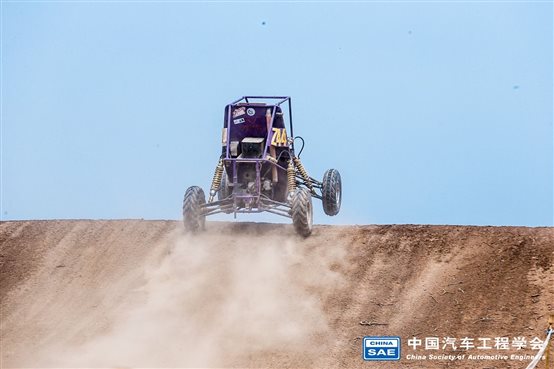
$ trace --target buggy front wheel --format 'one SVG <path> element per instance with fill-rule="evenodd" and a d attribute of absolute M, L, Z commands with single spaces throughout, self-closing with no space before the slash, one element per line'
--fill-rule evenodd
<path fill-rule="evenodd" d="M 298 188 L 293 194 L 291 201 L 291 212 L 293 224 L 296 231 L 300 236 L 306 237 L 311 234 L 313 225 L 313 216 L 312 199 L 310 191 L 306 188 Z"/>
<path fill-rule="evenodd" d="M 342 186 L 340 173 L 335 169 L 330 169 L 325 172 L 323 177 L 322 186 L 322 202 L 324 211 L 326 215 L 332 216 L 337 215 L 340 211 L 342 196 Z"/>
<path fill-rule="evenodd" d="M 183 212 L 183 221 L 186 232 L 196 232 L 205 228 L 205 215 L 202 214 L 202 205 L 206 203 L 204 191 L 199 186 L 191 186 L 186 191 L 184 196 L 182 212 Z"/>

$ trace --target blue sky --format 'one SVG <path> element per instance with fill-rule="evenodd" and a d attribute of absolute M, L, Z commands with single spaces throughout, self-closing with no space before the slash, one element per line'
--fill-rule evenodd
<path fill-rule="evenodd" d="M 352 224 L 395 223 L 553 226 L 553 2 L 210 2 L 10 2 L 2 3 L 2 219 L 107 218 L 179 219 L 183 192 L 189 185 L 209 186 L 219 152 L 224 104 L 244 95 L 287 95 L 293 98 L 295 133 L 307 140 L 302 159 L 311 176 L 321 178 L 326 168 L 339 168 L 343 178 L 343 207 L 338 217 L 326 217 L 316 201 L 316 223 Z M 238 217 L 242 220 L 287 221 L 274 215 Z"/>

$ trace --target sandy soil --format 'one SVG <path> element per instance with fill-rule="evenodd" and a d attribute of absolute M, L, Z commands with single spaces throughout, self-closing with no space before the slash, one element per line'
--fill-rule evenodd
<path fill-rule="evenodd" d="M 185 235 L 180 222 L 128 220 L 108 221 L 25 221 L 0 223 L 1 367 L 200 367 L 427 368 L 442 367 L 473 368 L 524 368 L 528 360 L 407 360 L 406 354 L 430 354 L 425 349 L 407 346 L 411 337 L 474 337 L 505 337 L 544 338 L 547 316 L 554 311 L 554 228 L 434 226 L 317 226 L 309 239 L 296 237 L 290 225 L 239 223 L 209 223 L 206 233 L 194 236 Z M 363 362 L 361 355 L 362 337 L 370 335 L 394 335 L 402 338 L 402 361 L 387 363 Z M 509 350 L 441 349 L 433 354 L 535 354 L 529 347 L 518 351 L 511 346 Z"/>

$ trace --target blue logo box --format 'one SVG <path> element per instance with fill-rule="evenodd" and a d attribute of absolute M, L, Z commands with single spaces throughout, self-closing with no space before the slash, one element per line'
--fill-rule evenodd
<path fill-rule="evenodd" d="M 401 344 L 400 337 L 396 336 L 367 336 L 363 338 L 363 359 L 367 361 L 391 361 L 400 359 Z"/>

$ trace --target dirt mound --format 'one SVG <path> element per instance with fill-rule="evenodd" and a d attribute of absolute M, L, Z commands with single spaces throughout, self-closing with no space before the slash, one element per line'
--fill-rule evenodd
<path fill-rule="evenodd" d="M 547 314 L 554 311 L 554 228 L 434 226 L 317 226 L 309 239 L 298 238 L 290 225 L 239 223 L 208 223 L 208 232 L 195 236 L 185 235 L 180 222 L 127 220 L 113 221 L 2 221 L 0 231 L 1 367 L 318 367 L 427 367 L 522 368 L 530 359 L 467 359 L 429 358 L 429 354 L 535 354 L 528 342 L 534 337 L 543 338 Z M 371 335 L 394 335 L 402 338 L 402 361 L 388 363 L 365 363 L 362 359 L 362 337 Z M 479 338 L 490 338 L 492 347 L 496 337 L 526 337 L 528 344 L 524 349 L 460 349 L 462 337 L 474 338 L 477 347 Z M 441 341 L 439 351 L 424 350 L 424 337 L 438 337 Z M 446 337 L 456 338 L 457 349 L 442 344 Z M 422 339 L 421 347 L 410 345 Z M 406 358 L 412 354 L 427 358 Z"/>

